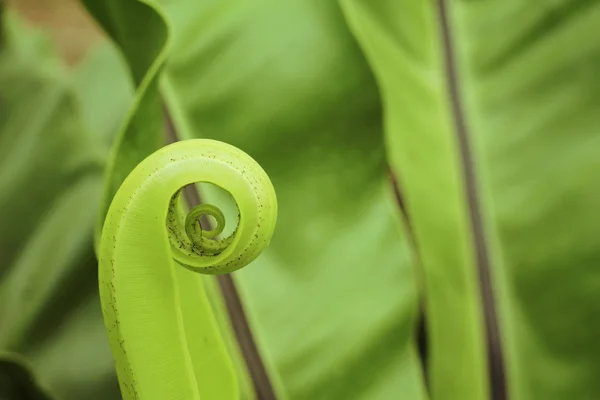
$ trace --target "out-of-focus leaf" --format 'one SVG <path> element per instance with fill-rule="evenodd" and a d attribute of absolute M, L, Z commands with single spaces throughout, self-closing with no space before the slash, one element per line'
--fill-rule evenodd
<path fill-rule="evenodd" d="M 236 144 L 262 164 L 273 180 L 278 194 L 280 215 L 276 235 L 268 251 L 251 266 L 235 275 L 261 352 L 280 397 L 298 399 L 350 398 L 355 399 L 424 398 L 421 374 L 413 343 L 416 291 L 411 256 L 387 178 L 377 90 L 368 69 L 346 27 L 336 3 L 316 1 L 202 2 L 166 0 L 160 2 L 174 32 L 173 49 L 169 52 L 162 89 L 176 128 L 182 138 L 209 137 Z M 131 13 L 123 1 L 111 8 L 113 19 L 107 20 L 108 12 L 90 9 L 110 32 Z M 155 128 L 139 114 L 134 115 L 125 135 L 152 136 Z M 147 147 L 121 142 L 121 152 L 145 151 Z M 136 57 L 132 50 L 126 57 Z"/>
<path fill-rule="evenodd" d="M 38 380 L 53 398 L 70 400 L 118 398 L 119 394 L 112 360 L 103 326 L 97 292 L 97 270 L 92 244 L 92 234 L 102 187 L 102 174 L 109 149 L 105 139 L 116 121 L 101 121 L 90 106 L 80 107 L 86 96 L 79 97 L 52 48 L 40 34 L 23 26 L 13 14 L 5 16 L 6 42 L 0 54 L 0 200 L 0 349 L 8 358 L 2 357 L 5 373 L 10 373 L 9 381 L 18 376 L 22 390 L 30 391 L 27 398 L 22 392 L 13 391 L 8 399 L 43 398 L 31 384 Z M 108 56 L 95 65 L 97 77 L 105 73 L 122 75 L 114 61 L 108 61 Z M 111 91 L 107 90 L 103 99 L 96 98 L 94 102 L 105 110 L 125 104 L 123 100 L 112 102 Z M 15 353 L 28 362 L 32 369 L 13 363 Z M 93 132 L 89 130 L 88 121 L 96 121 Z M 82 117 L 82 109 L 88 113 Z"/>
<path fill-rule="evenodd" d="M 5 4 L 4 2 L 0 2 L 0 46 L 3 46 L 5 41 L 5 32 L 4 25 L 1 21 L 4 19 L 5 9 Z"/>
<path fill-rule="evenodd" d="M 349 18 L 375 67 L 380 83 L 386 117 L 387 139 L 391 164 L 402 185 L 423 266 L 426 273 L 428 330 L 431 352 L 429 365 L 433 398 L 486 399 L 486 371 L 483 326 L 477 281 L 477 271 L 471 250 L 459 155 L 445 83 L 442 49 L 434 27 L 437 22 L 433 3 L 409 2 L 405 4 L 383 1 L 371 4 L 359 1 L 345 1 Z"/>
<path fill-rule="evenodd" d="M 12 354 L 10 355 L 0 355 L 0 398 L 8 400 L 12 399 L 29 400 L 50 400 L 50 398 L 39 386 L 31 374 L 30 368 Z"/>
<path fill-rule="evenodd" d="M 600 22 L 600 3 L 596 1 L 528 2 L 496 0 L 485 2 L 454 1 L 419 2 L 343 0 L 347 15 L 375 70 L 384 99 L 390 159 L 395 172 L 401 179 L 424 267 L 432 354 L 430 366 L 433 398 L 488 399 L 482 311 L 490 315 L 490 309 L 481 310 L 477 265 L 488 264 L 496 297 L 508 399 L 591 399 L 600 397 L 600 347 L 597 339 L 600 335 L 600 212 L 600 85 L 596 74 L 600 66 L 600 44 L 595 33 Z M 495 373 L 492 378 L 492 389 L 500 379 Z M 471 167 L 475 180 L 467 178 Z"/>
<path fill-rule="evenodd" d="M 157 78 L 163 64 L 169 41 L 167 25 L 152 1 L 123 0 L 108 0 L 100 2 L 95 0 L 81 0 L 84 4 L 122 51 L 136 86 L 136 95 L 128 116 L 115 141 L 107 168 L 106 179 L 100 215 L 96 228 L 96 242 L 99 241 L 103 221 L 113 196 L 129 173 L 147 156 L 165 144 L 164 124 L 161 106 L 162 102 L 157 89 L 158 82 Z"/>
<path fill-rule="evenodd" d="M 106 146 L 111 145 L 115 136 L 128 112 L 133 100 L 134 89 L 127 66 L 113 44 L 106 40 L 100 42 L 78 66 L 74 78 L 74 89 L 77 95 L 87 130 L 97 135 L 101 135 Z M 106 104 L 110 100 L 110 105 Z"/>

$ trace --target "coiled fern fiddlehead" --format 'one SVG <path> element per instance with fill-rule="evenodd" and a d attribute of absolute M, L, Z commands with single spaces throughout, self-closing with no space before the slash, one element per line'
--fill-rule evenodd
<path fill-rule="evenodd" d="M 194 139 L 174 143 L 149 156 L 132 171 L 114 196 L 103 226 L 99 252 L 99 284 L 104 319 L 124 399 L 159 400 L 235 399 L 237 395 L 234 374 L 217 330 L 201 283 L 195 273 L 210 274 L 229 273 L 245 266 L 257 257 L 270 241 L 275 226 L 277 205 L 274 189 L 266 173 L 251 157 L 235 147 L 214 140 Z M 229 237 L 217 239 L 225 224 L 223 213 L 214 205 L 198 205 L 186 215 L 178 199 L 183 187 L 196 182 L 208 182 L 227 190 L 236 201 L 239 212 L 238 226 Z M 212 215 L 218 223 L 212 231 L 202 230 L 199 221 L 203 215 Z"/>

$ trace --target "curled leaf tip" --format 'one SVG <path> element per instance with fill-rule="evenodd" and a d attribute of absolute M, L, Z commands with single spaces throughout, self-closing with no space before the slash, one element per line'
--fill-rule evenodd
<path fill-rule="evenodd" d="M 121 208 L 123 203 L 127 203 L 126 208 L 135 208 L 137 202 L 145 202 L 144 207 L 157 207 L 156 213 L 165 212 L 166 230 L 173 257 L 180 264 L 199 273 L 215 274 L 232 272 L 246 265 L 257 257 L 270 241 L 273 233 L 277 211 L 277 204 L 274 189 L 266 173 L 250 156 L 235 147 L 217 141 L 202 139 L 194 139 L 175 143 L 165 147 L 147 158 L 128 177 L 115 197 L 110 209 Z M 216 205 L 200 204 L 186 213 L 178 203 L 184 186 L 201 182 L 210 183 L 220 187 L 230 193 L 236 202 L 239 213 L 238 225 L 232 234 L 224 238 L 219 238 L 225 227 L 225 215 Z M 212 216 L 217 223 L 213 230 L 201 229 L 200 220 L 204 216 Z M 110 210 L 106 221 L 113 218 Z M 148 223 L 140 220 L 140 226 Z M 165 201 L 167 206 L 161 210 Z M 119 214 L 119 219 L 123 219 L 123 215 Z M 157 189 L 150 188 L 157 184 Z"/>
<path fill-rule="evenodd" d="M 273 186 L 265 171 L 248 155 L 236 147 L 215 140 L 193 139 L 171 144 L 150 155 L 129 174 L 113 198 L 103 226 L 100 248 L 99 267 L 100 292 L 105 322 L 123 393 L 126 399 L 166 399 L 174 393 L 184 393 L 179 398 L 198 399 L 203 389 L 191 380 L 197 374 L 192 371 L 203 365 L 203 352 L 190 345 L 199 334 L 206 334 L 209 324 L 196 324 L 185 320 L 185 313 L 194 313 L 183 304 L 199 304 L 207 301 L 200 292 L 202 287 L 187 284 L 194 277 L 187 270 L 205 274 L 220 274 L 232 272 L 249 264 L 264 250 L 271 240 L 277 215 L 277 202 Z M 239 214 L 237 226 L 231 234 L 221 237 L 225 227 L 225 215 L 217 205 L 201 204 L 187 211 L 180 200 L 183 188 L 194 183 L 210 183 L 227 191 L 235 201 Z M 165 357 L 183 361 L 168 365 L 168 374 L 180 378 L 166 382 L 161 377 L 162 369 L 150 366 L 164 365 Z M 199 221 L 205 216 L 211 216 L 217 222 L 212 230 L 203 229 Z"/>

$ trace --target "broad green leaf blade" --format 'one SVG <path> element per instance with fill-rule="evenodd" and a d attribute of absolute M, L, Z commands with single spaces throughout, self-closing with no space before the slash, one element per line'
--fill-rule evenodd
<path fill-rule="evenodd" d="M 413 273 L 413 262 L 387 178 L 383 149 L 378 98 L 372 78 L 334 2 L 207 2 L 200 5 L 192 1 L 162 1 L 174 29 L 174 40 L 164 77 L 164 93 L 178 132 L 184 137 L 207 137 L 227 141 L 247 151 L 266 169 L 277 190 L 280 214 L 271 247 L 252 265 L 235 273 L 253 331 L 280 398 L 294 399 L 357 399 L 424 398 L 420 366 L 415 353 L 413 336 L 416 307 L 416 286 Z M 203 192 L 204 197 L 219 203 L 219 198 Z"/>
<path fill-rule="evenodd" d="M 594 398 L 600 397 L 600 347 L 597 340 L 600 334 L 600 324 L 596 321 L 600 311 L 600 216 L 597 211 L 600 187 L 600 87 L 595 73 L 600 67 L 600 44 L 595 38 L 600 18 L 600 4 L 596 1 L 571 1 L 538 7 L 513 1 L 506 4 L 495 1 L 485 7 L 463 4 L 452 10 L 458 48 L 464 55 L 463 68 L 465 97 L 474 145 L 481 168 L 483 194 L 482 198 L 490 225 L 490 241 L 493 246 L 501 293 L 505 296 L 503 313 L 511 388 L 515 398 L 534 399 Z M 500 23 L 516 27 L 506 36 L 500 33 Z M 506 14 L 497 19 L 501 7 L 506 7 Z"/>
<path fill-rule="evenodd" d="M 594 33 L 600 21 L 600 5 L 592 0 L 536 4 L 516 1 L 466 2 L 439 1 L 435 3 L 348 0 L 343 2 L 352 26 L 376 73 L 384 98 L 390 159 L 403 184 L 426 274 L 432 349 L 431 369 L 434 398 L 482 399 L 486 378 L 470 367 L 484 368 L 482 336 L 487 329 L 472 304 L 480 288 L 474 288 L 478 269 L 473 256 L 486 251 L 498 311 L 495 317 L 500 326 L 504 373 L 509 399 L 535 399 L 596 398 L 600 395 L 598 338 L 600 327 L 596 322 L 600 293 L 598 283 L 600 220 L 596 205 L 600 196 L 600 117 L 598 111 L 600 92 L 594 72 L 600 67 L 599 46 Z M 470 150 L 470 167 L 475 167 L 475 203 L 466 198 L 468 182 L 459 135 L 463 130 Z M 481 208 L 483 241 L 477 241 L 477 233 L 471 224 L 474 203 Z M 455 337 L 458 330 L 469 331 L 477 340 L 461 341 Z M 498 374 L 491 374 L 491 387 L 497 392 Z"/>
<path fill-rule="evenodd" d="M 107 136 L 104 125 L 96 126 L 97 137 L 86 129 L 72 83 L 48 43 L 37 33 L 23 27 L 12 13 L 6 19 L 6 45 L 0 53 L 0 208 L 0 217 L 3 223 L 0 233 L 0 350 L 10 355 L 2 360 L 6 366 L 18 354 L 27 361 L 21 368 L 31 368 L 26 375 L 34 375 L 23 389 L 35 394 L 38 390 L 30 386 L 37 380 L 53 398 L 70 399 L 98 399 L 115 398 L 118 394 L 113 364 L 103 329 L 97 294 L 96 268 L 92 245 L 92 234 L 102 183 L 102 172 L 108 151 L 100 138 Z M 99 63 L 97 69 L 110 75 L 114 71 Z M 101 106 L 111 108 L 111 98 L 104 98 Z"/>
<path fill-rule="evenodd" d="M 404 3 L 385 1 L 370 3 L 359 1 L 344 1 L 344 5 L 349 21 L 373 65 L 379 81 L 384 104 L 388 151 L 392 167 L 401 182 L 424 270 L 427 296 L 426 307 L 431 354 L 429 364 L 432 398 L 485 399 L 487 390 L 483 324 L 477 284 L 477 274 L 467 220 L 466 200 L 461 174 L 461 167 L 445 83 L 445 74 L 437 15 L 434 3 L 413 1 Z"/>
<path fill-rule="evenodd" d="M 152 0 L 135 0 L 123 1 L 109 0 L 101 2 L 89 0 L 81 0 L 85 6 L 106 32 L 120 48 L 128 64 L 136 86 L 142 86 L 145 80 L 147 85 L 153 80 L 164 59 L 163 55 L 167 46 L 169 31 L 162 16 Z"/>

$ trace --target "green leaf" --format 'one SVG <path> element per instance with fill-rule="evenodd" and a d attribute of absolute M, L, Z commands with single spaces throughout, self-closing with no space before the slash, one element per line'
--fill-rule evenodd
<path fill-rule="evenodd" d="M 252 155 L 266 170 L 277 188 L 280 214 L 275 236 L 266 253 L 250 266 L 235 275 L 254 335 L 280 398 L 307 399 L 350 398 L 354 399 L 425 398 L 419 363 L 414 346 L 414 323 L 417 305 L 413 259 L 387 177 L 378 96 L 373 79 L 335 3 L 329 2 L 202 2 L 164 0 L 156 10 L 165 15 L 174 35 L 160 86 L 177 131 L 181 138 L 206 137 L 230 142 Z M 126 29 L 126 18 L 136 18 L 123 0 L 112 8 L 112 20 L 106 21 L 108 12 L 89 9 L 108 30 Z M 125 135 L 153 137 L 155 126 L 141 111 L 133 114 Z M 119 151 L 147 153 L 148 148 L 121 141 Z M 209 200 L 218 199 L 213 192 L 202 193 Z"/>
<path fill-rule="evenodd" d="M 600 113 L 600 88 L 595 71 L 600 67 L 600 46 L 594 33 L 600 21 L 600 3 L 593 1 L 572 1 L 537 3 L 510 1 L 468 2 L 411 2 L 343 0 L 347 16 L 374 69 L 384 101 L 389 160 L 402 183 L 425 274 L 431 349 L 431 381 L 433 398 L 483 399 L 490 389 L 500 399 L 505 389 L 508 398 L 523 399 L 599 398 L 600 345 L 596 344 L 600 329 L 596 316 L 600 313 L 599 266 L 600 214 L 596 211 L 600 194 Z M 498 324 L 500 339 L 494 338 L 494 323 Z"/>
<path fill-rule="evenodd" d="M 77 67 L 74 77 L 74 87 L 87 130 L 94 134 L 102 137 L 102 142 L 107 146 L 112 145 L 116 132 L 121 128 L 121 124 L 128 114 L 128 110 L 133 101 L 134 89 L 125 61 L 119 55 L 114 45 L 107 40 L 101 40 Z"/>
<path fill-rule="evenodd" d="M 146 2 L 134 0 L 123 1 L 119 0 L 109 0 L 100 2 L 92 0 L 81 0 L 118 46 L 124 55 L 136 86 L 136 95 L 128 116 L 115 142 L 107 169 L 105 186 L 100 215 L 96 228 L 96 246 L 99 239 L 100 231 L 111 200 L 119 187 L 126 177 L 144 158 L 165 144 L 165 139 L 160 96 L 157 90 L 157 77 L 163 63 L 168 45 L 168 31 L 164 20 L 151 1 Z"/>
<path fill-rule="evenodd" d="M 2 398 L 15 399 L 31 398 L 90 399 L 116 398 L 119 394 L 112 360 L 103 326 L 97 292 L 97 269 L 92 244 L 92 234 L 102 186 L 102 174 L 108 153 L 107 139 L 110 131 L 114 132 L 115 119 L 103 121 L 78 93 L 52 47 L 41 34 L 22 25 L 15 15 L 7 13 L 5 20 L 6 41 L 0 52 L 0 215 L 3 222 L 0 232 L 0 341 L 2 376 L 15 383 L 13 394 L 2 393 Z M 75 73 L 90 74 L 94 68 L 96 78 L 124 76 L 113 51 Z M 127 105 L 126 93 L 109 90 L 93 102 L 110 115 L 118 116 L 120 111 L 110 107 Z M 45 388 L 44 395 L 35 385 L 35 381 Z M 108 89 L 114 84 L 111 80 L 106 83 Z M 92 132 L 87 122 L 95 125 Z"/>

